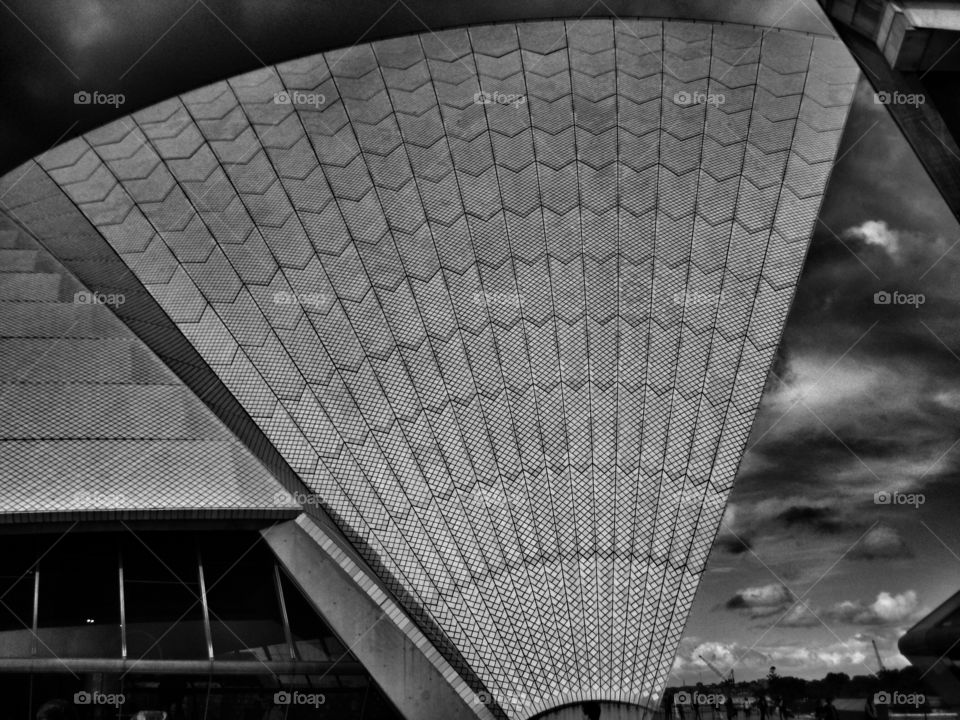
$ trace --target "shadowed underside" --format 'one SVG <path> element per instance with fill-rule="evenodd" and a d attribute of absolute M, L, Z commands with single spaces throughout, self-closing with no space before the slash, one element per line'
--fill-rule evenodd
<path fill-rule="evenodd" d="M 857 70 L 839 40 L 730 24 L 593 19 L 479 27 L 375 42 L 263 69 L 153 106 L 63 145 L 0 180 L 6 212 L 43 243 L 50 181 L 64 192 L 123 261 L 348 536 L 445 635 L 508 715 L 519 718 L 578 699 L 655 702 L 664 686 L 773 359 L 853 92 Z"/>

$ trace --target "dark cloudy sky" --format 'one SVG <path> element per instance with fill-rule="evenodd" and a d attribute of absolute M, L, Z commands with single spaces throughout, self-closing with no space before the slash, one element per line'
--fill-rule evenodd
<path fill-rule="evenodd" d="M 889 665 L 902 664 L 894 640 L 917 619 L 960 587 L 960 487 L 956 482 L 960 433 L 960 290 L 955 282 L 960 256 L 958 226 L 893 123 L 863 83 L 859 90 L 786 331 L 779 364 L 771 377 L 725 520 L 696 601 L 675 668 L 676 677 L 689 681 L 712 678 L 698 656 L 702 654 L 745 679 L 763 674 L 772 663 L 786 673 L 818 678 L 830 670 L 864 674 L 876 668 L 869 641 L 875 637 Z M 316 22 L 311 12 L 350 4 L 200 0 L 110 2 L 105 0 L 0 0 L 0 174 L 59 141 L 108 121 L 110 110 L 72 105 L 73 92 L 83 89 L 126 94 L 125 113 L 214 80 L 319 50 L 364 20 L 352 13 L 337 15 L 337 27 Z M 882 291 L 925 295 L 922 307 L 876 305 L 873 294 Z M 922 506 L 874 504 L 876 491 L 924 494 Z M 381 19 L 388 32 L 422 27 L 410 14 Z"/>
<path fill-rule="evenodd" d="M 779 361 L 770 378 L 720 533 L 691 614 L 672 680 L 713 680 L 700 655 L 746 679 L 763 675 L 772 664 L 782 673 L 814 678 L 834 670 L 862 675 L 877 669 L 870 640 L 875 638 L 887 665 L 907 664 L 896 648 L 896 639 L 921 617 L 960 588 L 960 485 L 960 365 L 960 289 L 958 225 L 884 107 L 876 104 L 865 80 L 859 88 L 781 346 Z M 925 495 L 923 505 L 876 505 L 874 495 L 882 490 Z M 920 307 L 874 304 L 878 291 L 925 295 Z"/>

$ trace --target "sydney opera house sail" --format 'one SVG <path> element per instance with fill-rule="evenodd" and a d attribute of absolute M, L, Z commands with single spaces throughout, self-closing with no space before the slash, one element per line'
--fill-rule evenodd
<path fill-rule="evenodd" d="M 179 393 L 189 390 L 208 404 L 191 412 L 231 428 L 211 435 L 244 468 L 250 452 L 288 467 L 384 584 L 474 693 L 488 693 L 493 714 L 519 720 L 570 703 L 592 700 L 654 706 L 663 690 L 777 349 L 858 77 L 856 64 L 826 25 L 818 32 L 717 22 L 624 18 L 586 18 L 486 25 L 379 40 L 271 66 L 175 97 L 61 144 L 0 180 L 6 218 L 59 261 L 95 298 L 123 292 L 126 301 L 112 309 Z M 46 465 L 28 459 L 34 440 L 8 429 L 7 457 L 21 457 L 15 482 L 39 482 Z M 197 461 L 198 504 L 208 503 L 222 465 Z M 76 429 L 74 446 L 104 442 Z M 248 469 L 246 485 L 273 482 Z M 280 492 L 277 508 L 289 512 L 290 495 Z"/>

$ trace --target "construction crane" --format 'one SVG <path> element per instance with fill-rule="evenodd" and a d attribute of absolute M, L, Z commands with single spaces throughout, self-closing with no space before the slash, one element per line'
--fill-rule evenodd
<path fill-rule="evenodd" d="M 871 639 L 871 641 L 879 667 L 879 673 L 882 673 L 886 671 L 886 668 L 884 664 L 876 643 L 874 639 Z"/>
<path fill-rule="evenodd" d="M 722 682 L 733 684 L 735 681 L 733 667 L 726 676 L 712 663 L 702 655 L 698 656 L 720 677 Z"/>

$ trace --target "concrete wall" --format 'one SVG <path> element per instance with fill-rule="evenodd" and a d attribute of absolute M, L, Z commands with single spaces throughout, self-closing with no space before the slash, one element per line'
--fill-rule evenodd
<path fill-rule="evenodd" d="M 454 687 L 455 679 L 444 675 L 438 668 L 438 655 L 429 658 L 397 622 L 410 623 L 408 619 L 398 618 L 395 604 L 378 604 L 295 520 L 263 530 L 263 535 L 284 570 L 353 655 L 362 663 L 387 697 L 408 720 L 475 720 L 479 717 L 492 718 L 488 708 L 480 704 L 471 707 Z"/>

